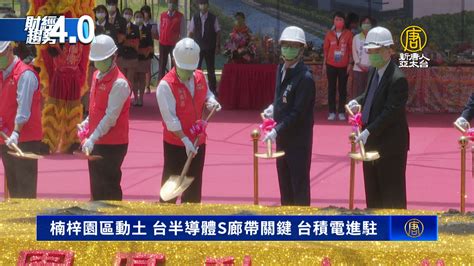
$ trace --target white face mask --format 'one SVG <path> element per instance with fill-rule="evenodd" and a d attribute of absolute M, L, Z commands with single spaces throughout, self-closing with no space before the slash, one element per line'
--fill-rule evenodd
<path fill-rule="evenodd" d="M 128 21 L 130 21 L 132 16 L 128 14 L 124 14 L 123 16 L 125 20 L 126 19 Z"/>
<path fill-rule="evenodd" d="M 143 24 L 143 18 L 136 18 L 135 20 L 135 24 L 139 25 Z"/>
<path fill-rule="evenodd" d="M 106 14 L 101 12 L 100 13 L 96 13 L 96 17 L 97 19 L 101 19 L 105 18 Z"/>

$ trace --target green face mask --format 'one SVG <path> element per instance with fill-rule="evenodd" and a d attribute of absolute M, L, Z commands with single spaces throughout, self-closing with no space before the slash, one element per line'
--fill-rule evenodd
<path fill-rule="evenodd" d="M 379 68 L 383 67 L 387 62 L 387 60 L 386 62 L 381 54 L 369 54 L 369 57 L 370 65 L 378 69 Z"/>
<path fill-rule="evenodd" d="M 177 68 L 176 67 L 176 71 L 179 78 L 183 81 L 188 81 L 190 79 L 194 72 L 193 70 L 188 70 Z"/>
<path fill-rule="evenodd" d="M 112 64 L 112 57 L 111 57 L 101 61 L 95 61 L 94 64 L 95 68 L 99 70 L 102 73 L 106 73 L 110 68 Z"/>
<path fill-rule="evenodd" d="M 361 29 L 364 31 L 369 31 L 371 29 L 372 25 L 370 24 L 365 23 L 361 25 Z"/>
<path fill-rule="evenodd" d="M 282 47 L 281 49 L 281 53 L 285 61 L 292 61 L 297 58 L 298 54 L 299 56 L 300 48 L 288 47 Z"/>
<path fill-rule="evenodd" d="M 0 56 L 0 70 L 3 70 L 7 68 L 8 66 L 8 56 L 6 55 L 2 56 Z"/>

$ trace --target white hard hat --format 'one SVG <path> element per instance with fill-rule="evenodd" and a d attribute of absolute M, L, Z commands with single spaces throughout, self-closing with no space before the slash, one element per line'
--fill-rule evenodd
<path fill-rule="evenodd" d="M 0 41 L 0 53 L 4 52 L 10 44 L 12 42 L 8 41 Z"/>
<path fill-rule="evenodd" d="M 90 54 L 89 59 L 92 61 L 101 61 L 106 59 L 113 55 L 117 50 L 118 49 L 114 41 L 110 36 L 106 35 L 99 35 L 94 38 L 94 39 L 91 45 Z"/>
<path fill-rule="evenodd" d="M 301 28 L 294 26 L 290 26 L 286 28 L 283 31 L 279 40 L 280 44 L 283 41 L 297 42 L 299 43 L 306 44 L 305 34 L 303 30 Z"/>
<path fill-rule="evenodd" d="M 383 47 L 387 47 L 394 44 L 394 43 L 391 32 L 387 29 L 383 27 L 377 26 L 379 27 L 372 28 L 368 33 L 364 44 L 364 48 L 367 49 L 371 49 Z"/>
<path fill-rule="evenodd" d="M 193 70 L 197 69 L 199 63 L 200 53 L 200 48 L 198 44 L 194 40 L 190 38 L 184 38 L 178 42 L 175 47 L 173 51 L 173 56 L 176 62 L 176 66 L 181 69 L 189 70 Z"/>

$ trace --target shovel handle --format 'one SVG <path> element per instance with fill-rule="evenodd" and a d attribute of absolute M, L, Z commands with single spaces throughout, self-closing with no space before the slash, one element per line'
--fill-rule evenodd
<path fill-rule="evenodd" d="M 349 106 L 350 105 L 345 105 L 345 108 L 348 114 L 352 116 L 354 116 L 354 114 Z M 357 110 L 358 114 L 361 110 L 361 105 L 358 105 L 358 112 Z"/>
<path fill-rule="evenodd" d="M 12 143 L 9 147 L 14 149 L 13 150 L 19 154 L 21 155 L 19 156 L 24 156 L 23 152 L 21 150 L 16 144 Z M 4 140 L 5 141 L 9 140 L 8 139 L 8 136 L 2 131 L 0 131 L 0 134 Z"/>
<path fill-rule="evenodd" d="M 207 123 L 210 119 L 214 114 L 217 108 L 217 106 L 213 106 L 213 108 L 208 115 L 205 120 Z"/>
<path fill-rule="evenodd" d="M 193 158 L 195 157 L 193 156 L 195 155 L 192 154 L 188 155 L 186 162 L 182 170 L 180 177 L 180 179 L 184 179 L 184 176 L 186 176 L 188 171 L 189 171 L 190 166 Z M 199 138 L 198 138 L 194 141 L 193 145 L 195 148 L 198 142 Z"/>
<path fill-rule="evenodd" d="M 363 159 L 367 158 L 366 157 L 365 147 L 363 142 L 362 139 L 359 143 L 360 151 Z M 357 130 L 358 136 L 360 136 L 361 132 L 360 133 L 360 129 Z"/>
<path fill-rule="evenodd" d="M 187 173 L 189 170 L 192 160 L 194 156 L 195 155 L 192 154 L 188 155 L 186 162 L 182 170 L 180 177 L 180 182 L 182 182 L 182 181 L 187 174 Z M 215 105 L 207 116 L 205 120 L 207 122 L 214 114 L 217 108 Z M 193 144 L 193 145 L 195 148 L 198 143 L 199 139 L 199 137 L 197 137 Z"/>
<path fill-rule="evenodd" d="M 464 134 L 466 133 L 466 129 L 465 129 L 457 124 L 458 123 L 453 123 L 456 129 L 460 131 L 460 132 Z M 470 129 L 470 124 L 469 127 Z"/>
<path fill-rule="evenodd" d="M 267 154 L 270 158 L 272 155 L 272 142 L 269 138 L 266 142 L 267 148 Z"/>

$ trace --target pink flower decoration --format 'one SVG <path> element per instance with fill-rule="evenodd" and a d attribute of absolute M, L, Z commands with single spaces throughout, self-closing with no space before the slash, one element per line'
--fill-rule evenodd
<path fill-rule="evenodd" d="M 262 132 L 267 133 L 271 131 L 277 124 L 273 119 L 267 118 L 263 120 L 263 122 L 259 127 Z"/>
<path fill-rule="evenodd" d="M 208 124 L 206 121 L 202 120 L 197 120 L 194 125 L 193 125 L 190 130 L 192 135 L 193 134 L 196 137 L 202 135 L 206 136 L 206 129 Z"/>
<path fill-rule="evenodd" d="M 78 130 L 77 135 L 78 137 L 82 144 L 83 141 L 84 142 L 87 137 L 88 137 L 89 133 L 89 126 L 87 123 L 82 130 Z"/>
<path fill-rule="evenodd" d="M 474 141 L 474 128 L 471 128 L 467 130 L 465 134 L 466 136 L 467 137 L 468 137 L 470 141 Z"/>
<path fill-rule="evenodd" d="M 354 130 L 357 130 L 357 128 L 361 128 L 362 126 L 362 117 L 361 113 L 358 113 L 354 115 L 349 117 L 349 121 L 348 122 L 352 125 Z"/>

